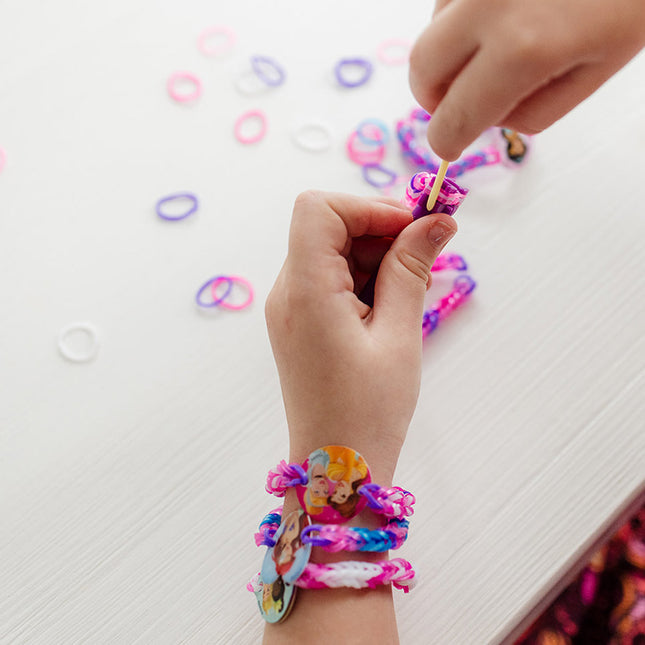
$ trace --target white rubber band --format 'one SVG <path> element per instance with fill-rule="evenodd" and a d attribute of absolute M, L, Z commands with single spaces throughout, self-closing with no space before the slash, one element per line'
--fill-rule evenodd
<path fill-rule="evenodd" d="M 99 347 L 98 334 L 94 326 L 88 323 L 73 323 L 66 326 L 60 331 L 58 339 L 58 347 L 60 352 L 63 357 L 70 361 L 79 363 L 91 361 L 96 356 Z M 76 332 L 80 332 L 87 336 L 90 342 L 86 351 L 80 351 L 72 349 L 68 345 L 69 336 Z"/>
<path fill-rule="evenodd" d="M 312 152 L 322 152 L 328 150 L 331 146 L 334 137 L 331 128 L 325 123 L 318 121 L 311 121 L 302 124 L 294 130 L 292 138 L 295 144 L 302 149 Z"/>

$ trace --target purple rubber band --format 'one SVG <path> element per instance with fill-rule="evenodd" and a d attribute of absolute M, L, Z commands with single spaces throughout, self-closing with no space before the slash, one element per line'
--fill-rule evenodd
<path fill-rule="evenodd" d="M 344 58 L 337 63 L 334 69 L 335 76 L 339 84 L 345 87 L 350 88 L 358 87 L 366 83 L 372 75 L 373 69 L 373 65 L 369 60 L 362 58 Z M 343 67 L 361 67 L 364 71 L 363 75 L 354 81 L 350 81 L 345 78 L 343 74 Z"/>
<path fill-rule="evenodd" d="M 159 217 L 168 221 L 178 221 L 184 219 L 197 211 L 198 205 L 198 199 L 194 194 L 186 192 L 187 193 L 178 193 L 167 196 L 159 200 L 156 205 L 156 213 Z M 187 211 L 176 216 L 166 214 L 162 210 L 162 205 L 166 203 L 178 199 L 187 199 L 192 202 L 192 206 Z"/>
<path fill-rule="evenodd" d="M 269 57 L 263 56 L 251 56 L 251 63 L 254 73 L 266 84 L 275 87 L 283 84 L 286 77 L 286 74 L 284 70 L 276 61 Z M 267 75 L 265 71 L 264 67 L 269 67 L 275 72 L 276 76 Z"/>
<path fill-rule="evenodd" d="M 393 185 L 397 178 L 397 173 L 378 164 L 374 163 L 369 163 L 362 165 L 362 173 L 363 177 L 368 183 L 377 188 L 385 188 Z M 384 181 L 379 181 L 372 177 L 375 171 L 387 177 Z"/>
<path fill-rule="evenodd" d="M 233 281 L 230 277 L 221 275 L 223 276 L 216 276 L 210 279 L 203 284 L 198 291 L 195 297 L 196 302 L 198 306 L 208 308 L 217 306 L 225 300 L 230 294 L 233 287 Z M 201 298 L 204 291 L 209 288 L 215 281 L 228 282 L 227 287 L 224 294 L 211 302 L 204 302 Z"/>

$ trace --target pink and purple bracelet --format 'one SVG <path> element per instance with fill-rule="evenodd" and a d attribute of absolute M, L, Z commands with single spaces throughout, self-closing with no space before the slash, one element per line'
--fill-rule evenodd
<path fill-rule="evenodd" d="M 397 519 L 393 518 L 381 529 L 369 529 L 357 527 L 346 527 L 342 525 L 329 525 L 315 524 L 307 526 L 302 532 L 300 536 L 302 543 L 320 547 L 329 552 L 350 551 L 377 552 L 383 552 L 400 548 L 407 539 L 409 523 L 407 519 Z M 276 546 L 274 536 L 280 525 L 282 512 L 281 507 L 268 513 L 260 524 L 259 529 L 255 534 L 255 541 L 257 546 Z M 310 535 L 317 532 L 316 536 Z"/>
<path fill-rule="evenodd" d="M 413 515 L 414 511 L 413 506 L 416 500 L 412 493 L 399 487 L 384 488 L 375 483 L 366 483 L 359 487 L 356 492 L 366 500 L 368 505 L 374 512 L 384 515 L 385 517 L 401 519 Z M 276 467 L 268 472 L 265 490 L 276 497 L 284 497 L 288 488 L 307 485 L 309 480 L 306 470 L 299 464 L 289 464 L 283 459 Z"/>

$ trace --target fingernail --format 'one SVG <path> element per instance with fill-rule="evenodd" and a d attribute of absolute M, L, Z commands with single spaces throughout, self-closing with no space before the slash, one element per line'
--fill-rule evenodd
<path fill-rule="evenodd" d="M 454 235 L 456 231 L 444 222 L 440 220 L 432 225 L 428 232 L 428 240 L 435 245 L 444 246 Z"/>

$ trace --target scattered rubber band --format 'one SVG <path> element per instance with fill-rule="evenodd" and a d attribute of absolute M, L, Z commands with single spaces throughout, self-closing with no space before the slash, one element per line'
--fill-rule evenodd
<path fill-rule="evenodd" d="M 6 154 L 5 150 L 1 147 L 0 148 L 0 173 L 3 170 L 6 162 Z"/>
<path fill-rule="evenodd" d="M 251 56 L 251 63 L 253 70 L 258 77 L 267 85 L 274 87 L 280 86 L 284 83 L 286 76 L 284 69 L 272 58 L 263 56 Z M 266 68 L 269 68 L 274 74 L 269 76 L 266 72 Z"/>
<path fill-rule="evenodd" d="M 234 46 L 236 39 L 236 34 L 230 27 L 224 26 L 214 26 L 204 30 L 198 37 L 198 50 L 203 54 L 210 57 L 217 57 L 229 52 Z M 214 37 L 219 37 L 221 36 L 225 38 L 225 41 L 216 46 L 208 46 L 208 41 Z"/>
<path fill-rule="evenodd" d="M 384 159 L 386 150 L 384 145 L 373 146 L 375 145 L 360 147 L 361 143 L 357 131 L 353 131 L 349 136 L 346 143 L 346 149 L 350 160 L 360 165 L 371 164 L 380 164 Z"/>
<path fill-rule="evenodd" d="M 72 362 L 82 363 L 91 361 L 97 354 L 99 345 L 98 340 L 98 334 L 94 326 L 88 323 L 73 323 L 66 326 L 60 331 L 58 339 L 58 348 L 63 357 Z M 67 343 L 69 336 L 76 332 L 81 332 L 88 336 L 90 341 L 88 348 L 85 352 L 77 351 L 70 348 Z"/>
<path fill-rule="evenodd" d="M 200 79 L 195 75 L 189 72 L 174 72 L 169 78 L 167 82 L 167 89 L 168 93 L 173 100 L 184 103 L 194 101 L 200 97 L 202 92 L 202 85 Z M 193 91 L 188 93 L 180 93 L 176 87 L 177 82 L 181 82 L 186 81 L 193 85 L 194 87 Z"/>
<path fill-rule="evenodd" d="M 178 221 L 186 218 L 197 211 L 198 207 L 198 199 L 194 194 L 188 192 L 184 193 L 178 193 L 169 195 L 160 199 L 156 205 L 156 214 L 161 218 L 168 221 Z M 184 199 L 191 201 L 191 205 L 188 210 L 178 215 L 172 215 L 163 212 L 162 206 L 166 203 Z"/>
<path fill-rule="evenodd" d="M 407 63 L 412 45 L 410 41 L 403 39 L 393 38 L 384 41 L 379 44 L 377 48 L 377 58 L 383 63 L 389 65 L 399 65 Z M 398 56 L 392 55 L 392 51 L 396 52 L 397 50 L 401 50 L 401 52 Z"/>
<path fill-rule="evenodd" d="M 333 134 L 330 127 L 321 122 L 314 121 L 305 123 L 298 127 L 293 134 L 293 140 L 295 144 L 305 150 L 313 152 L 322 152 L 329 149 L 333 140 Z"/>
<path fill-rule="evenodd" d="M 356 129 L 357 135 L 361 142 L 367 145 L 384 145 L 388 143 L 389 139 L 389 131 L 387 126 L 383 121 L 376 119 L 365 119 L 360 123 Z"/>
<path fill-rule="evenodd" d="M 339 84 L 345 87 L 350 88 L 358 87 L 366 83 L 371 77 L 373 70 L 373 65 L 369 60 L 362 58 L 344 58 L 337 63 L 334 69 L 335 76 Z M 344 74 L 344 70 L 349 67 L 350 68 L 361 68 L 363 71 L 363 75 L 353 80 L 348 80 Z"/>
<path fill-rule="evenodd" d="M 377 188 L 386 188 L 394 185 L 398 177 L 397 173 L 379 164 L 364 164 L 362 167 L 362 171 L 363 177 L 368 183 Z M 383 181 L 379 181 L 373 177 L 374 173 L 381 174 L 387 178 Z"/>
<path fill-rule="evenodd" d="M 247 307 L 253 302 L 254 296 L 254 292 L 252 286 L 249 281 L 239 276 L 221 276 L 214 279 L 211 284 L 211 292 L 213 299 L 218 305 L 229 310 L 238 311 Z M 228 282 L 230 287 L 235 284 L 242 285 L 247 291 L 247 297 L 242 303 L 232 303 L 226 302 L 231 290 L 227 288 L 226 293 L 221 297 L 217 296 L 217 287 L 223 282 Z"/>
<path fill-rule="evenodd" d="M 215 276 L 204 283 L 197 292 L 195 299 L 198 306 L 206 308 L 218 307 L 226 297 L 227 298 L 231 292 L 233 287 L 233 279 L 227 276 Z M 217 280 L 219 285 L 223 281 L 228 281 L 228 286 L 224 294 L 218 297 L 213 297 L 211 302 L 202 301 L 202 295 L 206 290 L 210 288 L 212 293 L 212 286 Z"/>
<path fill-rule="evenodd" d="M 263 139 L 267 131 L 267 123 L 266 116 L 263 111 L 256 109 L 254 110 L 250 110 L 239 116 L 234 125 L 234 133 L 236 138 L 240 143 L 247 144 L 253 144 L 258 142 Z M 243 127 L 246 122 L 253 119 L 258 120 L 260 124 L 260 128 L 256 134 L 248 136 L 243 134 Z"/>

